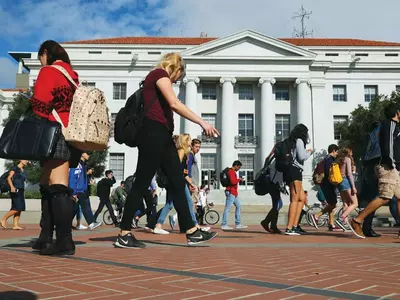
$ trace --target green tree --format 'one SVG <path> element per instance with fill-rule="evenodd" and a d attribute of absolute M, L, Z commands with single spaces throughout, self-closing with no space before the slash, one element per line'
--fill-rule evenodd
<path fill-rule="evenodd" d="M 366 146 L 367 136 L 372 129 L 375 122 L 385 120 L 384 111 L 385 107 L 391 103 L 396 103 L 400 108 L 400 93 L 394 92 L 389 96 L 382 95 L 371 101 L 367 107 L 359 105 L 353 112 L 351 112 L 349 120 L 345 123 L 338 125 L 338 129 L 341 135 L 341 139 L 339 142 L 340 147 L 346 146 L 351 148 L 358 166 L 360 164 L 362 156 Z"/>
<path fill-rule="evenodd" d="M 18 119 L 23 113 L 27 111 L 30 106 L 28 98 L 32 96 L 33 92 L 33 88 L 23 94 L 27 96 L 22 96 L 22 91 L 15 96 L 14 101 L 8 108 L 9 113 L 8 117 L 3 120 L 3 127 L 11 119 Z M 98 178 L 102 176 L 106 167 L 106 162 L 108 153 L 107 149 L 103 151 L 94 151 L 91 155 L 88 164 L 90 168 L 94 168 L 94 172 L 93 177 Z M 32 162 L 32 164 L 26 167 L 27 179 L 30 183 L 34 184 L 39 183 L 42 172 L 42 168 L 39 162 Z M 18 161 L 6 161 L 5 165 L 8 170 L 18 163 Z"/>

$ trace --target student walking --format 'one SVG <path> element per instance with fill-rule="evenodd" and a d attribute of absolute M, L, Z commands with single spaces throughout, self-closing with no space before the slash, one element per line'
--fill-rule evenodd
<path fill-rule="evenodd" d="M 111 170 L 107 170 L 106 172 L 105 170 L 105 177 L 98 182 L 97 187 L 97 197 L 98 195 L 100 201 L 97 209 L 94 215 L 94 219 L 97 224 L 97 220 L 98 216 L 102 211 L 105 205 L 108 210 L 113 222 L 116 227 L 120 226 L 119 225 L 118 221 L 114 213 L 114 210 L 111 204 L 110 197 L 110 192 L 112 187 L 116 182 L 116 181 Z M 130 221 L 132 222 L 133 217 Z"/>
<path fill-rule="evenodd" d="M 9 173 L 7 180 L 7 182 L 10 188 L 11 208 L 9 212 L 4 215 L 1 221 L 1 227 L 6 228 L 7 220 L 13 216 L 13 230 L 21 230 L 25 228 L 20 227 L 19 222 L 22 211 L 25 211 L 25 198 L 24 196 L 25 184 L 27 177 L 24 168 L 30 163 L 26 160 L 21 160 L 18 165 L 12 168 Z"/>
<path fill-rule="evenodd" d="M 248 227 L 241 224 L 241 204 L 240 200 L 238 196 L 238 186 L 239 182 L 243 181 L 243 179 L 237 177 L 237 172 L 241 169 L 242 163 L 237 160 L 233 162 L 232 167 L 228 171 L 229 184 L 225 190 L 226 201 L 222 219 L 221 228 L 223 230 L 232 230 L 233 228 L 228 226 L 228 216 L 233 204 L 235 207 L 235 229 L 244 229 Z"/>
<path fill-rule="evenodd" d="M 157 99 L 149 108 L 137 137 L 139 154 L 135 181 L 125 203 L 123 218 L 121 224 L 121 231 L 115 243 L 115 247 L 130 248 L 144 248 L 145 244 L 135 239 L 131 232 L 132 219 L 149 187 L 152 177 L 161 166 L 167 177 L 169 184 L 169 191 L 174 194 L 174 206 L 178 213 L 180 226 L 186 233 L 188 244 L 196 244 L 205 242 L 215 237 L 217 233 L 204 232 L 198 229 L 191 217 L 185 194 L 185 181 L 181 173 L 181 163 L 171 136 L 174 129 L 173 112 L 177 113 L 183 117 L 201 126 L 206 136 L 216 136 L 220 133 L 211 125 L 207 123 L 184 105 L 175 95 L 172 84 L 179 80 L 186 73 L 182 57 L 177 53 L 169 53 L 164 56 L 154 70 L 149 73 L 145 79 L 143 93 L 145 106 L 149 106 L 153 99 Z"/>

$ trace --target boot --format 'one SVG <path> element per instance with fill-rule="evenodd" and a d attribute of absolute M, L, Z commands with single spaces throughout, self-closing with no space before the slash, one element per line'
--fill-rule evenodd
<path fill-rule="evenodd" d="M 49 191 L 49 185 L 40 185 L 41 201 L 41 218 L 40 223 L 41 231 L 39 237 L 31 248 L 38 251 L 43 248 L 47 248 L 52 247 L 53 239 L 53 232 L 54 226 L 52 218 L 51 209 L 51 200 L 52 196 Z"/>
<path fill-rule="evenodd" d="M 281 234 L 281 231 L 277 228 L 277 224 L 279 215 L 279 211 L 277 210 L 273 210 L 273 213 L 271 217 L 271 221 L 270 232 L 276 234 Z"/>
<path fill-rule="evenodd" d="M 273 213 L 274 209 L 271 209 L 263 221 L 261 221 L 261 225 L 266 231 L 270 232 L 269 225 L 269 224 L 271 221 L 271 220 Z"/>
<path fill-rule="evenodd" d="M 75 203 L 72 196 L 72 190 L 63 185 L 58 184 L 49 186 L 49 190 L 52 196 L 51 203 L 51 211 L 56 231 L 56 242 L 49 248 L 41 249 L 40 254 L 43 255 L 75 255 L 75 245 L 72 239 L 72 222 L 75 211 Z"/>

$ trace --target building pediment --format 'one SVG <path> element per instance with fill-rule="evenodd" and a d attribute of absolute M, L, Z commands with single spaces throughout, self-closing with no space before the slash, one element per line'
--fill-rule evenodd
<path fill-rule="evenodd" d="M 217 39 L 212 41 L 189 49 L 182 52 L 182 55 L 186 57 L 194 56 L 201 57 L 219 58 L 240 57 L 267 58 L 282 58 L 286 57 L 297 58 L 313 58 L 317 55 L 310 51 L 285 42 L 281 40 L 267 36 L 263 34 L 250 30 L 246 30 L 228 36 L 226 37 Z"/>

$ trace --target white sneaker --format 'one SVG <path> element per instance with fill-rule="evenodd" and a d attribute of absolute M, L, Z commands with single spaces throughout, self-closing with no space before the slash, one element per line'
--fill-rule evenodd
<path fill-rule="evenodd" d="M 222 225 L 221 228 L 223 230 L 233 230 L 233 228 L 226 225 Z"/>
<path fill-rule="evenodd" d="M 97 228 L 102 225 L 102 222 L 94 222 L 92 223 L 87 227 L 91 230 L 93 230 Z"/>
<path fill-rule="evenodd" d="M 115 216 L 118 217 L 118 212 L 119 211 L 115 210 L 113 211 Z"/>
<path fill-rule="evenodd" d="M 248 226 L 240 224 L 238 225 L 237 226 L 236 224 L 235 229 L 244 229 L 248 227 Z"/>
<path fill-rule="evenodd" d="M 212 228 L 208 227 L 200 227 L 200 230 L 204 232 L 207 232 Z"/>
<path fill-rule="evenodd" d="M 156 234 L 160 234 L 164 235 L 169 234 L 169 232 L 160 228 L 156 228 L 158 227 L 154 228 L 153 233 Z"/>
<path fill-rule="evenodd" d="M 77 227 L 77 230 L 84 230 L 88 228 L 88 227 L 85 226 L 81 224 Z"/>

